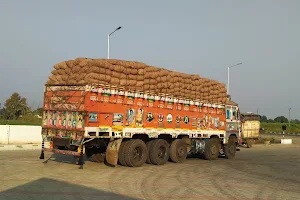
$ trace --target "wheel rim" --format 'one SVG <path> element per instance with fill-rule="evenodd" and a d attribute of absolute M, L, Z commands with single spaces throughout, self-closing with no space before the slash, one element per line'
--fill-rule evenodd
<path fill-rule="evenodd" d="M 183 157 L 185 154 L 184 148 L 181 146 L 177 149 L 177 153 L 178 157 Z"/>
<path fill-rule="evenodd" d="M 235 152 L 235 148 L 234 145 L 230 145 L 229 148 L 229 153 L 232 154 Z"/>
<path fill-rule="evenodd" d="M 136 161 L 140 161 L 143 157 L 143 153 L 144 155 L 143 150 L 143 148 L 139 147 L 136 147 L 133 152 L 133 160 Z"/>
<path fill-rule="evenodd" d="M 159 160 L 160 159 L 164 159 L 166 154 L 166 147 L 165 149 L 162 145 L 160 148 L 159 146 L 158 155 Z"/>
<path fill-rule="evenodd" d="M 217 154 L 217 152 L 218 150 L 216 145 L 213 145 L 211 148 L 211 154 L 213 155 Z"/>

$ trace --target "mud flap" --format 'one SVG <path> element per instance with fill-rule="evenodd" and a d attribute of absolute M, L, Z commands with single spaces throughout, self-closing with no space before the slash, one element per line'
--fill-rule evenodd
<path fill-rule="evenodd" d="M 122 139 L 117 139 L 110 142 L 109 142 L 106 152 L 106 159 L 107 163 L 113 166 L 116 166 L 118 161 L 118 154 L 120 147 L 121 144 L 123 139 L 121 138 Z"/>

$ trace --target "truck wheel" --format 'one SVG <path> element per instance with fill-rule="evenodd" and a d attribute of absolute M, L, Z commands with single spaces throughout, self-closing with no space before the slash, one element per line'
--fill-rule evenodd
<path fill-rule="evenodd" d="M 229 140 L 227 144 L 224 145 L 224 150 L 225 158 L 230 159 L 234 158 L 236 153 L 236 144 L 233 140 Z"/>
<path fill-rule="evenodd" d="M 218 158 L 220 151 L 220 149 L 219 140 L 214 138 L 212 138 L 208 140 L 208 143 L 207 141 L 205 145 L 204 158 L 207 160 L 216 160 Z"/>
<path fill-rule="evenodd" d="M 127 145 L 129 141 L 123 141 L 120 146 L 120 148 L 118 154 L 118 158 L 119 164 L 123 166 L 127 166 L 126 162 L 125 161 L 125 156 L 126 150 L 128 145 Z"/>
<path fill-rule="evenodd" d="M 143 140 L 137 139 L 133 139 L 132 141 L 131 139 L 125 147 L 125 161 L 128 167 L 138 167 L 142 166 L 145 162 L 147 158 L 147 149 L 146 145 Z"/>
<path fill-rule="evenodd" d="M 166 140 L 160 139 L 156 139 L 151 146 L 150 151 L 150 159 L 152 163 L 152 164 L 157 165 L 162 165 L 166 163 L 168 161 L 169 157 L 169 151 L 170 151 L 168 142 Z"/>
<path fill-rule="evenodd" d="M 151 140 L 146 143 L 147 151 L 147 156 L 146 163 L 150 164 L 154 164 L 151 162 L 150 155 L 150 149 L 152 145 L 155 140 Z"/>
<path fill-rule="evenodd" d="M 173 162 L 177 163 L 181 163 L 186 159 L 187 155 L 187 145 L 185 141 L 181 139 L 177 139 L 173 141 L 170 148 L 170 158 Z"/>
<path fill-rule="evenodd" d="M 252 139 L 248 139 L 247 141 L 246 139 L 247 148 L 252 148 L 253 144 L 253 140 Z"/>

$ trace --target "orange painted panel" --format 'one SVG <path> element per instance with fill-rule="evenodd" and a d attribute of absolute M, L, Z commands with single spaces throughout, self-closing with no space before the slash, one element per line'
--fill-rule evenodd
<path fill-rule="evenodd" d="M 185 105 L 182 103 L 169 103 L 165 101 L 155 100 L 156 101 L 138 97 L 131 97 L 114 94 L 103 94 L 96 92 L 72 91 L 61 91 L 55 92 L 49 91 L 45 93 L 44 106 L 45 110 L 51 110 L 51 103 L 61 100 L 61 97 L 66 99 L 66 103 L 73 104 L 79 108 L 86 111 L 87 115 L 84 118 L 85 126 L 91 126 L 95 127 L 100 126 L 116 126 L 133 127 L 170 128 L 191 129 L 193 130 L 200 129 L 225 130 L 225 124 L 226 118 L 224 110 L 217 108 L 199 107 L 195 105 Z M 70 113 L 69 118 L 62 115 L 63 110 L 55 110 L 58 116 L 57 126 L 60 128 L 75 128 L 72 124 L 72 113 Z M 53 115 L 52 111 L 49 116 Z M 82 106 L 78 106 L 82 103 Z"/>

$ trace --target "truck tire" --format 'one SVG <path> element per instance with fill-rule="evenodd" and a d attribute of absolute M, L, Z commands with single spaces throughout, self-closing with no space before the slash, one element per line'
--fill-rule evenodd
<path fill-rule="evenodd" d="M 229 140 L 227 144 L 224 145 L 224 152 L 225 158 L 229 159 L 233 159 L 235 157 L 236 151 L 236 145 L 235 141 L 231 140 Z"/>
<path fill-rule="evenodd" d="M 151 140 L 146 143 L 147 151 L 147 156 L 146 163 L 150 164 L 154 164 L 151 162 L 150 155 L 150 149 L 152 145 L 155 140 Z"/>
<path fill-rule="evenodd" d="M 185 141 L 181 139 L 176 139 L 171 143 L 170 152 L 170 157 L 171 161 L 175 162 L 176 163 L 183 163 L 187 156 L 187 145 Z"/>
<path fill-rule="evenodd" d="M 129 141 L 123 141 L 120 146 L 120 148 L 118 154 L 118 158 L 119 164 L 123 166 L 127 166 L 125 159 L 125 155 L 126 151 L 128 145 L 127 145 Z"/>
<path fill-rule="evenodd" d="M 146 145 L 143 140 L 138 139 L 134 139 L 129 141 L 128 142 L 124 149 L 125 153 L 125 161 L 128 167 L 138 167 L 142 166 L 145 162 L 147 158 L 147 149 Z"/>
<path fill-rule="evenodd" d="M 169 151 L 170 151 L 168 142 L 166 140 L 162 139 L 156 139 L 151 146 L 150 151 L 150 159 L 152 164 L 157 165 L 161 165 L 165 164 L 168 161 L 169 157 Z"/>
<path fill-rule="evenodd" d="M 220 149 L 219 140 L 215 138 L 212 138 L 208 140 L 208 143 L 207 141 L 205 145 L 204 158 L 207 160 L 216 160 L 218 158 L 220 151 Z"/>
<path fill-rule="evenodd" d="M 246 142 L 247 148 L 252 148 L 253 144 L 253 140 L 251 139 L 247 139 Z"/>

